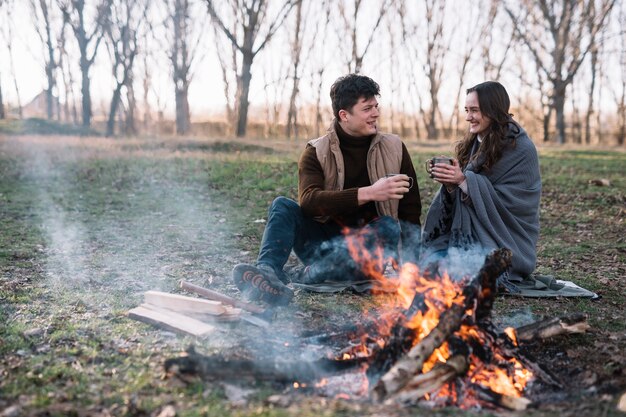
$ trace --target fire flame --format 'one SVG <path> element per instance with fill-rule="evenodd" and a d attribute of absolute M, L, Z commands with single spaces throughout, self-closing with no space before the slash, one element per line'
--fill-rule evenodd
<path fill-rule="evenodd" d="M 465 301 L 462 293 L 466 280 L 453 280 L 446 271 L 438 277 L 423 276 L 415 264 L 405 263 L 399 267 L 394 259 L 386 258 L 381 246 L 370 252 L 366 248 L 365 242 L 370 238 L 362 231 L 349 233 L 344 237 L 351 255 L 363 273 L 377 282 L 380 291 L 372 290 L 373 294 L 384 300 L 377 330 L 379 338 L 365 335 L 361 338 L 361 344 L 343 355 L 343 359 L 358 357 L 366 357 L 373 350 L 364 345 L 366 340 L 375 340 L 379 347 L 384 346 L 384 337 L 389 336 L 392 328 L 398 321 L 400 314 L 411 306 L 416 294 L 423 296 L 425 308 L 417 312 L 404 326 L 414 331 L 413 346 L 421 342 L 438 324 L 442 313 L 454 305 L 463 306 Z M 466 377 L 472 383 L 487 388 L 496 393 L 512 397 L 521 397 L 526 386 L 534 374 L 515 358 L 507 357 L 492 336 L 476 325 L 465 324 L 454 335 L 466 342 L 468 346 L 479 344 L 491 352 L 492 358 L 487 364 L 474 352 L 469 355 L 469 368 Z M 451 354 L 449 344 L 446 342 L 437 348 L 424 364 L 422 369 L 423 373 L 430 371 L 437 363 L 445 363 Z M 446 398 L 448 402 L 456 403 L 458 399 L 454 387 L 455 381 L 445 385 L 436 392 L 424 395 L 427 399 Z M 505 333 L 513 344 L 517 347 L 517 339 L 514 329 L 508 328 Z M 385 265 L 390 265 L 398 272 L 396 277 L 388 277 L 385 273 Z M 466 311 L 467 316 L 473 319 L 474 308 Z M 463 398 L 468 403 L 478 401 L 477 397 L 472 399 Z M 393 289 L 393 296 L 389 297 L 390 289 Z M 472 319 L 465 322 L 474 323 Z"/>

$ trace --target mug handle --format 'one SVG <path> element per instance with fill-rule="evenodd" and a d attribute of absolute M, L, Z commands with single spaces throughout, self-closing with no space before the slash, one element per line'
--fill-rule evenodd
<path fill-rule="evenodd" d="M 432 163 L 432 159 L 429 159 L 425 161 L 425 168 L 428 174 L 431 174 L 433 165 Z"/>

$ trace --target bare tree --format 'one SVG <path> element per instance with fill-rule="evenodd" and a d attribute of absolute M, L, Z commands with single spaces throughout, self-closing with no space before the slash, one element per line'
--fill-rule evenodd
<path fill-rule="evenodd" d="M 341 18 L 341 23 L 340 33 L 344 32 L 346 37 L 351 42 L 348 49 L 351 53 L 347 60 L 348 73 L 360 73 L 364 59 L 372 44 L 379 27 L 387 11 L 393 2 L 392 0 L 382 0 L 376 13 L 373 14 L 376 19 L 372 26 L 367 25 L 367 30 L 362 30 L 363 23 L 359 16 L 372 16 L 372 13 L 364 12 L 365 8 L 362 0 L 353 0 L 351 10 L 347 10 L 345 1 L 340 2 L 338 6 Z M 358 33 L 366 33 L 368 37 L 362 49 L 358 46 Z"/>
<path fill-rule="evenodd" d="M 314 135 L 317 137 L 321 136 L 324 120 L 322 113 L 322 90 L 325 72 L 328 66 L 329 60 L 334 59 L 332 45 L 329 49 L 329 38 L 328 34 L 331 21 L 332 5 L 330 1 L 324 0 L 319 5 L 319 12 L 313 13 L 315 17 L 314 24 L 311 31 L 304 32 L 311 34 L 308 41 L 308 48 L 303 48 L 307 53 L 305 60 L 310 61 L 309 70 L 310 89 L 314 92 L 313 119 L 308 123 L 314 127 Z"/>
<path fill-rule="evenodd" d="M 463 46 L 459 49 L 462 51 L 459 59 L 458 82 L 456 86 L 456 103 L 460 100 L 469 64 L 475 52 L 476 47 L 480 44 L 481 40 L 490 35 L 493 29 L 492 25 L 496 17 L 499 3 L 495 0 L 479 0 L 474 8 L 459 11 L 465 16 L 458 16 L 460 22 L 466 22 L 461 26 L 466 31 L 459 37 L 463 39 Z M 447 133 L 453 138 L 458 137 L 459 133 L 460 106 L 456 104 L 448 120 Z M 487 13 L 483 12 L 488 9 Z M 489 60 L 482 60 L 485 62 Z"/>
<path fill-rule="evenodd" d="M 80 56 L 79 64 L 82 80 L 81 86 L 82 102 L 82 123 L 84 127 L 91 127 L 92 110 L 90 80 L 90 72 L 98 50 L 101 41 L 104 35 L 103 27 L 110 9 L 112 0 L 100 0 L 95 10 L 92 24 L 89 28 L 85 13 L 85 0 L 57 0 L 64 17 L 72 29 L 79 48 Z"/>
<path fill-rule="evenodd" d="M 221 47 L 220 42 L 219 30 L 217 26 L 213 24 L 213 33 L 217 43 L 216 53 L 220 66 L 223 84 L 226 112 L 226 118 L 229 126 L 234 127 L 236 122 L 236 104 L 235 102 L 236 88 L 231 81 L 229 76 L 231 72 L 237 75 L 238 71 L 237 51 L 230 41 L 227 40 L 228 44 L 223 48 Z M 230 51 L 229 55 L 224 51 Z"/>
<path fill-rule="evenodd" d="M 17 74 L 15 70 L 13 48 L 14 32 L 13 34 L 14 26 L 14 21 L 12 12 L 14 8 L 13 0 L 5 0 L 6 8 L 5 6 L 6 13 L 4 17 L 5 24 L 2 25 L 1 29 L 3 37 L 9 57 L 10 65 L 10 71 L 16 96 L 18 113 L 20 120 L 23 116 L 23 109 L 19 85 L 17 79 Z"/>
<path fill-rule="evenodd" d="M 76 104 L 76 98 L 74 78 L 74 74 L 69 57 L 69 53 L 67 49 L 67 43 L 66 32 L 67 34 L 69 24 L 64 17 L 62 29 L 60 31 L 58 46 L 59 51 L 58 60 L 58 68 L 60 69 L 62 84 L 63 82 L 64 102 L 64 107 L 63 112 L 65 121 L 72 121 L 73 124 L 78 124 L 78 114 Z"/>
<path fill-rule="evenodd" d="M 567 88 L 572 82 L 586 56 L 597 41 L 596 36 L 604 24 L 607 16 L 615 4 L 615 0 L 598 0 L 596 6 L 590 7 L 597 0 L 560 0 L 556 1 L 540 0 L 524 0 L 513 2 L 505 2 L 504 6 L 519 39 L 529 51 L 538 70 L 548 82 L 550 89 L 543 93 L 549 97 L 548 117 L 553 111 L 556 117 L 557 143 L 565 143 L 565 123 L 564 110 Z M 544 129 L 544 140 L 548 140 L 548 132 Z"/>
<path fill-rule="evenodd" d="M 30 0 L 30 6 L 34 20 L 36 32 L 43 46 L 45 71 L 47 81 L 46 96 L 46 111 L 48 119 L 52 119 L 54 116 L 59 117 L 58 101 L 55 100 L 55 94 L 58 95 L 56 74 L 60 58 L 56 52 L 58 40 L 53 27 L 53 20 L 62 21 L 62 18 L 55 19 L 53 7 L 52 0 Z"/>
<path fill-rule="evenodd" d="M 3 102 L 1 79 L 2 81 L 1 73 L 0 75 L 0 120 L 5 119 L 6 117 L 4 106 L 4 100 Z"/>
<path fill-rule="evenodd" d="M 147 9 L 149 3 L 132 0 L 114 0 L 105 26 L 105 31 L 108 41 L 108 45 L 112 59 L 112 73 L 116 83 L 112 96 L 106 130 L 106 136 L 114 135 L 116 117 L 122 96 L 122 90 L 125 86 L 128 91 L 132 86 L 132 73 L 134 61 L 138 51 L 138 34 L 146 18 Z M 134 107 L 134 103 L 129 103 L 128 108 Z"/>
<path fill-rule="evenodd" d="M 237 119 L 236 136 L 241 137 L 246 135 L 248 113 L 249 107 L 249 92 L 252 75 L 252 65 L 257 54 L 265 48 L 275 33 L 282 24 L 295 4 L 295 0 L 287 0 L 281 1 L 273 17 L 268 16 L 269 3 L 264 0 L 232 0 L 217 2 L 213 0 L 206 0 L 209 13 L 214 24 L 218 26 L 224 34 L 241 55 L 241 67 L 237 79 Z M 226 24 L 227 20 L 236 22 L 236 30 L 231 29 Z M 222 4 L 226 3 L 226 11 L 220 10 L 216 7 L 218 3 Z M 261 30 L 265 26 L 262 35 Z"/>
<path fill-rule="evenodd" d="M 263 72 L 265 99 L 266 99 L 265 114 L 264 138 L 269 138 L 277 133 L 275 128 L 279 124 L 280 116 L 282 112 L 282 103 L 284 102 L 285 92 L 288 85 L 290 62 L 285 60 L 268 60 L 267 66 Z"/>
<path fill-rule="evenodd" d="M 172 65 L 172 75 L 174 83 L 175 93 L 176 123 L 176 134 L 183 135 L 189 133 L 191 126 L 191 119 L 188 95 L 193 76 L 192 71 L 192 66 L 198 55 L 198 45 L 201 39 L 201 33 L 193 22 L 200 22 L 197 16 L 193 16 L 195 3 L 190 0 L 165 0 L 168 17 L 166 21 L 166 26 L 170 34 L 169 59 Z"/>
<path fill-rule="evenodd" d="M 617 27 L 619 28 L 618 53 L 618 71 L 619 77 L 614 84 L 614 88 L 610 89 L 614 99 L 617 109 L 617 126 L 616 137 L 618 145 L 623 146 L 626 142 L 626 32 L 624 29 L 626 26 L 626 5 L 623 1 L 620 6 L 617 22 Z"/>
<path fill-rule="evenodd" d="M 287 116 L 286 136 L 291 139 L 293 133 L 296 140 L 298 136 L 298 124 L 296 102 L 299 90 L 299 84 L 301 76 L 301 66 L 302 40 L 305 23 L 302 19 L 303 13 L 303 6 L 304 0 L 297 0 L 295 18 L 295 26 L 292 32 L 294 37 L 291 41 L 291 57 L 293 70 L 291 75 L 292 85 Z M 313 2 L 306 2 L 310 5 Z"/>
<path fill-rule="evenodd" d="M 5 119 L 6 117 L 2 92 L 2 77 L 0 72 L 0 120 Z M 4 0 L 0 0 L 0 11 L 1 11 L 4 5 Z"/>
<path fill-rule="evenodd" d="M 414 70 L 419 68 L 426 77 L 430 101 L 430 106 L 427 110 L 420 102 L 419 110 L 423 119 L 429 139 L 435 140 L 439 138 L 439 127 L 443 121 L 439 103 L 439 94 L 443 79 L 443 72 L 447 55 L 454 35 L 455 27 L 450 25 L 444 29 L 446 21 L 446 0 L 425 0 L 423 4 L 425 9 L 422 18 L 414 17 L 420 12 L 414 12 L 413 17 L 407 10 L 400 17 L 402 22 L 404 43 L 407 47 L 407 53 L 414 64 L 420 62 L 420 65 L 411 65 Z M 420 32 L 423 27 L 425 33 Z"/>

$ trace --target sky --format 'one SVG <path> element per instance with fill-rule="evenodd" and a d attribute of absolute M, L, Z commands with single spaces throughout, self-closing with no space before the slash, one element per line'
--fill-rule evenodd
<path fill-rule="evenodd" d="M 376 34 L 371 48 L 364 62 L 363 73 L 371 76 L 381 84 L 380 107 L 387 113 L 392 106 L 416 113 L 419 96 L 427 97 L 425 73 L 418 67 L 410 67 L 404 55 L 413 45 L 397 43 L 391 48 L 387 31 L 399 29 L 392 24 L 388 28 L 384 22 Z M 206 16 L 200 20 L 202 34 L 201 53 L 193 68 L 193 79 L 189 97 L 193 119 L 214 118 L 225 111 L 226 101 L 221 71 L 215 48 L 226 48 L 223 38 L 218 40 L 211 27 L 203 2 L 197 2 L 196 16 Z M 287 36 L 293 33 L 292 22 L 288 21 L 284 30 L 279 31 L 268 48 L 262 51 L 255 59 L 250 97 L 252 113 L 269 110 L 278 101 L 284 102 L 291 87 L 286 77 L 291 69 Z M 15 0 L 12 22 L 17 22 L 12 44 L 15 71 L 23 105 L 29 101 L 46 87 L 41 46 L 33 27 L 30 7 L 27 0 Z M 335 20 L 324 32 L 311 18 L 306 20 L 304 43 L 310 47 L 303 53 L 308 66 L 322 63 L 325 67 L 322 83 L 322 105 L 329 107 L 328 91 L 333 80 L 347 72 L 346 57 L 350 52 L 346 46 L 346 35 L 339 31 Z M 471 25 L 451 25 L 453 38 L 444 70 L 444 80 L 439 98 L 445 118 L 455 107 L 463 109 L 463 93 L 457 98 L 458 61 L 467 47 L 465 30 Z M 511 94 L 513 100 L 527 98 L 539 104 L 538 85 L 525 86 L 520 74 L 536 72 L 528 60 L 515 51 L 510 58 L 511 63 L 501 79 Z M 149 95 L 153 109 L 160 107 L 171 117 L 174 109 L 174 91 L 170 80 L 169 63 L 162 52 L 150 65 L 154 70 L 154 87 Z M 104 43 L 100 48 L 91 76 L 93 107 L 107 109 L 114 85 L 110 73 L 110 60 Z M 4 40 L 0 38 L 0 78 L 5 103 L 16 103 L 16 97 L 11 68 Z M 446 4 L 448 14 L 457 19 L 478 20 L 484 14 L 480 7 L 467 8 L 461 0 L 452 0 Z M 375 10 L 376 0 L 365 0 L 366 13 L 361 15 L 358 33 L 359 45 L 363 46 L 370 34 L 366 29 L 372 27 L 376 17 Z M 314 103 L 317 81 L 311 74 L 305 73 L 300 86 L 300 103 Z M 473 60 L 467 68 L 462 90 L 484 80 L 480 62 Z M 577 94 L 573 96 L 581 108 L 585 107 L 588 84 L 585 80 L 587 70 L 582 68 Z M 612 100 L 606 91 L 597 102 L 612 112 Z M 403 73 L 392 74 L 392 66 L 399 66 L 418 74 L 407 82 L 409 74 Z M 495 39 L 491 49 L 497 52 L 501 39 Z M 426 28 L 418 25 L 420 34 L 416 39 L 426 39 L 422 33 Z M 610 88 L 611 79 L 606 79 L 603 88 Z M 620 68 L 614 65 L 606 65 L 615 72 Z M 75 40 L 70 38 L 71 47 L 75 48 Z M 139 100 L 142 92 L 136 91 Z M 325 48 L 310 48 L 321 45 Z M 568 99 L 568 107 L 573 106 Z"/>

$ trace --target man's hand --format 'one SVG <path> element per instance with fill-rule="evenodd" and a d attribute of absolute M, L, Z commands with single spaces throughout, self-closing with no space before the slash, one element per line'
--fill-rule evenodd
<path fill-rule="evenodd" d="M 365 187 L 358 188 L 358 203 L 361 205 L 371 201 L 386 201 L 394 199 L 397 200 L 402 199 L 404 195 L 409 191 L 410 186 L 409 177 L 403 174 L 399 174 L 393 176 L 381 178 L 372 185 Z"/>

